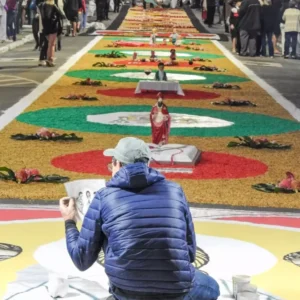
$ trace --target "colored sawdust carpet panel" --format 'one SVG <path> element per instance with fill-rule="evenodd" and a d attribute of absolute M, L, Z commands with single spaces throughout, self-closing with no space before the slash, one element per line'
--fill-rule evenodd
<path fill-rule="evenodd" d="M 243 212 L 243 216 L 237 211 L 225 211 L 227 218 L 218 217 L 219 211 L 191 208 L 192 213 L 201 216 L 201 222 L 194 219 L 197 247 L 194 267 L 208 273 L 218 281 L 221 294 L 219 300 L 233 299 L 232 282 L 232 276 L 239 274 L 246 274 L 251 276 L 251 283 L 257 286 L 260 300 L 276 300 L 281 299 L 296 300 L 300 299 L 300 293 L 298 284 L 300 268 L 299 268 L 300 218 L 288 214 L 272 215 L 262 212 L 258 218 L 253 212 Z M 70 287 L 68 295 L 60 299 L 105 299 L 108 295 L 106 288 L 108 280 L 103 267 L 105 258 L 101 255 L 92 268 L 84 272 L 77 270 L 69 258 L 64 237 L 64 225 L 58 211 L 45 210 L 41 208 L 35 209 L 20 210 L 10 209 L 0 209 L 0 265 L 0 298 L 4 300 L 45 299 L 50 299 L 46 286 L 49 279 L 49 271 L 63 277 L 68 276 Z"/>
<path fill-rule="evenodd" d="M 170 32 L 175 28 L 179 34 L 181 32 L 186 33 L 199 33 L 194 27 L 192 23 L 183 10 L 176 9 L 170 10 L 159 9 L 145 10 L 141 7 L 137 7 L 130 10 L 119 29 L 122 30 L 132 30 L 151 31 L 154 27 L 160 32 Z"/>
<path fill-rule="evenodd" d="M 179 82 L 185 94 L 181 96 L 172 91 L 165 94 L 165 101 L 172 118 L 169 143 L 175 144 L 194 145 L 203 152 L 200 161 L 196 166 L 182 166 L 179 170 L 172 165 L 162 166 L 153 162 L 152 167 L 162 170 L 167 178 L 174 180 L 183 186 L 189 202 L 194 203 L 283 208 L 300 208 L 299 194 L 286 194 L 264 193 L 252 189 L 252 185 L 259 183 L 276 183 L 285 176 L 286 170 L 300 176 L 300 125 L 264 90 L 251 80 L 227 58 L 226 54 L 218 48 L 218 44 L 207 40 L 183 39 L 181 45 L 176 47 L 177 56 L 176 65 L 164 66 L 169 79 Z M 170 50 L 159 47 L 164 41 L 158 38 L 155 45 L 147 46 L 149 41 L 147 37 L 108 37 L 97 37 L 94 44 L 72 67 L 8 125 L 0 133 L 2 145 L 0 149 L 0 166 L 5 166 L 13 170 L 18 170 L 25 167 L 38 169 L 41 174 L 57 174 L 68 177 L 72 180 L 94 178 L 102 178 L 109 179 L 108 162 L 101 154 L 104 149 L 114 147 L 123 136 L 138 136 L 151 144 L 151 127 L 149 116 L 151 108 L 156 102 L 156 92 L 134 93 L 139 80 L 153 80 L 156 69 L 156 63 L 149 64 L 149 56 L 153 50 L 158 59 L 169 62 Z M 65 195 L 64 184 L 42 183 L 19 184 L 8 181 L 0 181 L 0 197 L 5 199 L 40 200 L 44 201 L 55 200 Z M 245 136 L 266 137 L 271 141 L 275 140 L 283 144 L 293 144 L 290 150 L 253 149 L 245 147 L 227 148 L 228 143 L 233 140 L 235 136 Z M 19 133 L 28 135 L 36 133 L 42 126 L 58 133 L 74 133 L 83 138 L 82 142 L 24 141 L 12 140 L 11 136 Z M 189 20 L 183 10 L 154 11 L 145 12 L 145 17 L 158 20 L 160 16 L 180 20 L 178 24 L 189 24 Z M 252 101 L 256 106 L 233 107 L 227 106 L 215 106 L 210 102 L 223 101 L 227 98 Z M 120 28 L 125 30 L 128 22 L 144 14 L 141 10 L 130 9 L 125 21 Z M 146 43 L 143 48 L 128 46 L 115 47 L 112 42 L 118 41 Z M 213 89 L 212 85 L 217 82 L 237 87 L 236 89 Z M 80 83 L 88 78 L 103 83 L 87 86 Z M 71 95 L 79 95 L 97 100 L 92 101 L 74 100 Z M 203 65 L 214 69 L 210 71 L 194 69 Z M 129 64 L 135 51 L 138 60 L 133 64 Z M 173 29 L 166 26 L 163 32 L 172 34 Z M 151 68 L 151 72 L 148 76 L 144 70 Z M 201 47 L 201 51 L 193 49 L 194 46 Z M 172 46 L 169 40 L 166 45 Z"/>

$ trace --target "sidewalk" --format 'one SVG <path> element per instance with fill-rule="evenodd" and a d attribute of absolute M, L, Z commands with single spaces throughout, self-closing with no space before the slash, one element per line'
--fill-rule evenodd
<path fill-rule="evenodd" d="M 8 42 L 0 43 L 0 54 L 11 50 L 14 49 L 34 40 L 32 33 L 32 30 L 30 25 L 25 25 L 23 29 L 21 29 L 19 34 L 17 36 L 17 40 L 14 42 Z"/>
<path fill-rule="evenodd" d="M 11 50 L 19 47 L 25 44 L 33 41 L 34 39 L 32 32 L 32 26 L 30 25 L 25 25 L 20 31 L 20 32 L 17 36 L 17 40 L 14 42 L 8 42 L 0 43 L 0 54 L 7 52 Z M 110 11 L 109 14 L 109 20 L 105 20 L 101 22 L 105 27 L 106 28 L 115 20 L 119 13 L 115 13 Z M 94 15 L 93 17 L 89 17 L 89 23 L 91 23 L 95 22 L 96 17 Z M 80 34 L 78 35 L 85 34 L 86 30 Z M 123 6 L 120 6 L 120 12 L 122 7 Z"/>

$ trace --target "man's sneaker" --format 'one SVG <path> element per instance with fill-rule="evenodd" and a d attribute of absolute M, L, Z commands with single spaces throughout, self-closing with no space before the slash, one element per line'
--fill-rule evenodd
<path fill-rule="evenodd" d="M 40 60 L 38 66 L 46 66 L 46 61 L 42 60 L 41 62 Z"/>

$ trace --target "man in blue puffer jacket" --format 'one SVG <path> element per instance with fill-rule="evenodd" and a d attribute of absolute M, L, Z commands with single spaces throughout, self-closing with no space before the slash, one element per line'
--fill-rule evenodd
<path fill-rule="evenodd" d="M 102 247 L 105 253 L 105 269 L 110 281 L 110 290 L 114 298 L 120 300 L 145 299 L 208 300 L 216 300 L 219 295 L 219 286 L 214 279 L 194 269 L 192 263 L 195 258 L 196 242 L 193 224 L 188 205 L 182 188 L 175 183 L 165 180 L 164 176 L 157 171 L 147 166 L 151 156 L 150 149 L 144 141 L 131 137 L 127 137 L 120 140 L 115 149 L 106 150 L 103 155 L 112 156 L 112 178 L 105 187 L 97 192 L 84 219 L 80 233 L 76 226 L 76 212 L 74 200 L 66 198 L 60 199 L 60 210 L 65 221 L 67 245 L 70 256 L 77 268 L 83 271 L 89 268 L 96 262 L 99 253 Z"/>

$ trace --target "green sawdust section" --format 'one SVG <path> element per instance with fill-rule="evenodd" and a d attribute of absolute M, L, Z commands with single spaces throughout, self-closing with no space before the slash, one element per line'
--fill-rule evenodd
<path fill-rule="evenodd" d="M 106 114 L 120 112 L 151 112 L 151 106 L 142 106 L 130 105 L 128 106 L 122 106 L 80 107 L 67 107 L 48 109 L 43 109 L 22 114 L 17 119 L 18 121 L 34 125 L 58 129 L 84 132 L 99 133 L 107 133 L 125 135 L 132 135 L 149 136 L 151 133 L 150 127 L 118 125 L 111 125 L 88 122 L 86 117 L 89 115 Z M 246 113 L 239 113 L 205 109 L 177 107 L 169 107 L 170 113 L 174 113 L 204 116 L 221 119 L 235 123 L 231 126 L 214 128 L 171 128 L 171 135 L 175 136 L 198 137 L 220 137 L 240 135 L 267 135 L 283 133 L 300 130 L 300 123 L 265 115 Z"/>
<path fill-rule="evenodd" d="M 197 57 L 201 57 L 203 59 L 215 59 L 224 58 L 224 56 L 219 54 L 207 53 L 201 51 L 195 52 L 188 52 L 176 51 L 178 58 L 183 59 L 189 59 Z M 149 56 L 148 52 L 150 52 L 150 50 L 144 50 L 142 47 L 135 51 L 138 51 L 140 57 L 147 57 Z M 90 50 L 89 53 L 94 54 L 107 54 L 111 53 L 111 50 Z M 134 52 L 134 50 L 128 49 L 117 49 L 113 51 L 115 51 L 122 52 L 120 53 L 126 54 L 129 52 Z M 169 50 L 165 50 L 155 49 L 155 51 L 170 53 L 170 51 Z M 188 56 L 178 56 L 183 54 L 185 55 L 188 54 Z"/>
<path fill-rule="evenodd" d="M 83 79 L 89 78 L 93 80 L 102 80 L 120 82 L 138 82 L 142 79 L 137 78 L 121 77 L 117 77 L 116 74 L 127 73 L 145 73 L 141 70 L 135 69 L 120 69 L 109 70 L 105 69 L 97 70 L 88 69 L 84 70 L 76 70 L 67 72 L 65 76 Z M 197 75 L 206 78 L 202 80 L 178 80 L 183 84 L 211 84 L 216 82 L 225 83 L 233 83 L 246 82 L 250 80 L 248 78 L 228 75 L 224 75 L 220 73 L 213 74 L 200 72 L 190 72 L 173 70 L 167 73 L 173 74 L 184 75 Z"/>
<path fill-rule="evenodd" d="M 151 39 L 149 38 L 128 37 L 105 37 L 104 41 L 105 40 L 118 41 L 123 41 L 123 40 L 127 41 L 136 42 L 144 42 L 146 43 Z M 189 39 L 182 39 L 182 44 L 186 45 L 190 45 L 192 43 L 196 45 L 209 44 L 211 44 L 211 41 L 209 40 L 190 39 Z M 162 44 L 159 42 L 157 42 L 157 45 Z"/>

